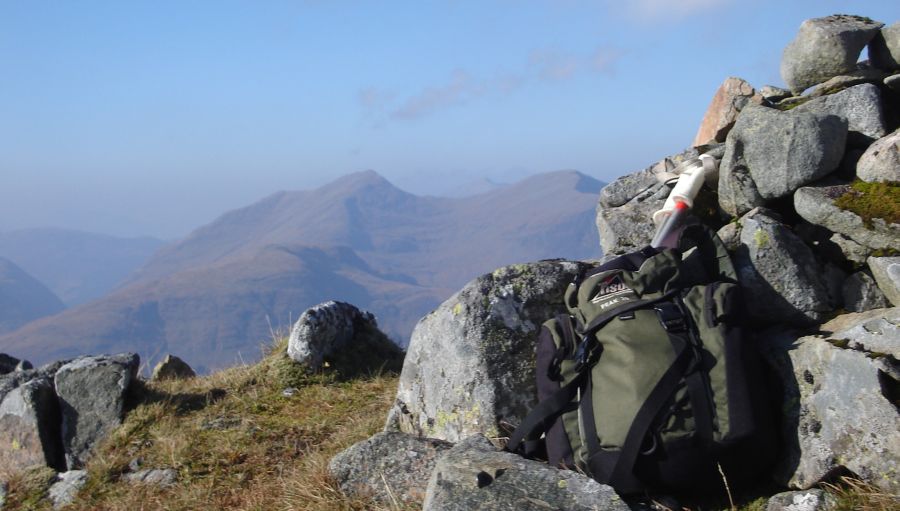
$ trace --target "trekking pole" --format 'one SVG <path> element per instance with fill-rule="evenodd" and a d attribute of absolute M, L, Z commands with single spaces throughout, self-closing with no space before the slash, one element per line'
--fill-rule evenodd
<path fill-rule="evenodd" d="M 654 213 L 653 220 L 657 227 L 656 232 L 651 242 L 651 246 L 655 248 L 664 247 L 675 247 L 678 229 L 682 226 L 689 211 L 694 206 L 694 200 L 707 177 L 717 173 L 718 169 L 717 163 L 714 157 L 707 154 L 703 154 L 698 157 L 687 160 L 681 164 L 675 172 L 678 176 L 678 181 L 668 197 L 662 209 Z"/>

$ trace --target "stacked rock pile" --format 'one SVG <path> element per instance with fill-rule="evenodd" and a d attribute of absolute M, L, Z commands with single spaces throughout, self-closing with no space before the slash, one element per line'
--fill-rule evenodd
<path fill-rule="evenodd" d="M 849 472 L 893 495 L 900 494 L 900 416 L 896 402 L 900 388 L 900 130 L 900 22 L 890 26 L 857 16 L 838 15 L 806 21 L 784 52 L 781 71 L 788 90 L 766 85 L 757 89 L 740 78 L 728 78 L 714 96 L 691 148 L 605 186 L 599 197 L 597 221 L 603 252 L 610 257 L 646 247 L 654 231 L 651 214 L 661 208 L 672 187 L 664 178 L 686 159 L 706 152 L 719 160 L 719 176 L 702 191 L 695 208 L 704 222 L 718 230 L 732 254 L 746 298 L 751 340 L 763 351 L 783 391 L 781 433 L 775 482 L 798 493 L 772 496 L 768 509 L 820 509 L 828 500 L 814 485 L 834 474 Z M 424 502 L 424 509 L 626 509 L 624 503 L 609 489 L 575 473 L 564 472 L 499 451 L 485 437 L 498 444 L 535 404 L 534 349 L 540 323 L 564 311 L 562 289 L 589 262 L 546 261 L 503 268 L 474 280 L 419 322 L 412 335 L 396 398 L 384 432 L 334 457 L 330 468 L 346 492 L 373 494 L 385 501 Z M 391 466 L 407 467 L 412 475 L 385 480 Z M 871 59 L 857 62 L 865 46 Z"/>

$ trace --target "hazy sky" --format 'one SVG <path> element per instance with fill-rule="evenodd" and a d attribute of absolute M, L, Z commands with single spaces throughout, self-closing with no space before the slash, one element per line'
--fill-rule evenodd
<path fill-rule="evenodd" d="M 715 88 L 728 76 L 741 76 L 756 86 L 783 84 L 778 72 L 781 52 L 804 19 L 841 12 L 864 15 L 890 24 L 900 19 L 899 1 L 638 0 L 634 1 L 245 1 L 78 1 L 0 0 L 0 230 L 50 225 L 120 235 L 182 236 L 227 210 L 244 206 L 278 190 L 311 188 L 351 172 L 373 168 L 400 187 L 418 193 L 440 194 L 482 177 L 506 183 L 537 172 L 572 168 L 607 181 L 688 147 Z"/>

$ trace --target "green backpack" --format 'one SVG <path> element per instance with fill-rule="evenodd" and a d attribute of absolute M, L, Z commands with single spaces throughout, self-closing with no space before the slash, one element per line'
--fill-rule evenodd
<path fill-rule="evenodd" d="M 764 378 L 758 374 L 756 354 L 742 341 L 740 287 L 726 250 L 715 234 L 700 225 L 686 228 L 677 249 L 656 250 L 650 247 L 612 260 L 569 285 L 564 298 L 569 312 L 544 323 L 537 348 L 538 403 L 511 436 L 507 448 L 530 457 L 545 457 L 553 465 L 581 470 L 624 495 L 650 491 L 709 492 L 713 486 L 724 490 L 723 477 L 732 485 L 757 474 L 770 463 L 774 449 L 771 426 L 766 421 L 765 405 L 757 391 L 764 387 Z"/>

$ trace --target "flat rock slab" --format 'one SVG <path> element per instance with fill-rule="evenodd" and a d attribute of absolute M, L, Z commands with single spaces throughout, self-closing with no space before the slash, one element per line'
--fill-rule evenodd
<path fill-rule="evenodd" d="M 498 451 L 483 437 L 473 437 L 462 442 L 451 449 L 439 460 L 429 481 L 427 497 L 423 506 L 423 511 L 541 511 L 556 510 L 579 511 L 625 511 L 630 509 L 611 487 L 599 483 L 577 472 L 557 469 L 542 463 L 526 459 L 511 453 Z"/>
<path fill-rule="evenodd" d="M 455 442 L 479 432 L 493 438 L 505 434 L 504 425 L 519 423 L 536 403 L 534 360 L 537 337 L 543 322 L 565 311 L 563 296 L 566 286 L 580 273 L 590 267 L 587 263 L 563 261 L 543 261 L 535 263 L 507 266 L 473 280 L 419 322 L 413 332 L 400 377 L 396 401 L 389 413 L 386 429 Z"/>
<path fill-rule="evenodd" d="M 168 468 L 164 469 L 148 469 L 140 470 L 122 475 L 122 480 L 126 481 L 132 484 L 141 484 L 157 486 L 170 486 L 175 484 L 178 479 L 178 473 L 173 469 Z"/>
<path fill-rule="evenodd" d="M 900 414 L 893 400 L 900 382 L 900 373 L 894 359 L 848 348 L 853 343 L 865 344 L 853 338 L 837 343 L 818 336 L 806 336 L 798 339 L 786 335 L 769 339 L 766 354 L 782 381 L 785 391 L 783 406 L 783 437 L 786 443 L 782 459 L 775 470 L 776 480 L 793 488 L 806 489 L 842 468 L 848 469 L 864 480 L 894 494 L 900 492 Z M 895 336 L 892 343 L 900 343 Z"/>
<path fill-rule="evenodd" d="M 869 226 L 854 212 L 842 209 L 835 204 L 835 200 L 842 195 L 851 191 L 850 185 L 832 185 L 834 186 L 800 187 L 794 194 L 793 200 L 795 209 L 799 215 L 809 222 L 824 227 L 832 232 L 839 233 L 870 249 L 895 249 L 900 241 L 900 225 L 886 222 L 879 218 L 874 218 Z"/>
<path fill-rule="evenodd" d="M 812 490 L 801 491 L 785 492 L 774 495 L 767 501 L 766 511 L 825 511 L 831 507 L 833 503 L 826 492 L 820 489 L 810 489 Z"/>
<path fill-rule="evenodd" d="M 95 445 L 120 424 L 122 419 L 126 392 L 137 374 L 140 362 L 137 354 L 130 353 L 108 356 L 95 356 L 78 358 L 62 366 L 56 373 L 55 380 L 56 392 L 59 398 L 62 417 L 62 436 L 67 466 L 70 470 L 82 467 Z"/>
<path fill-rule="evenodd" d="M 406 434 L 393 432 L 383 432 L 356 444 L 335 456 L 329 464 L 329 471 L 338 482 L 343 492 L 349 495 L 369 496 L 379 503 L 390 505 L 394 500 L 407 504 L 419 504 L 424 501 L 428 480 L 439 457 L 453 445 L 440 440 L 421 438 Z"/>
<path fill-rule="evenodd" d="M 848 348 L 869 353 L 875 355 L 890 355 L 896 360 L 900 360 L 900 307 L 871 310 L 860 313 L 844 314 L 822 325 L 819 330 L 825 334 L 826 338 L 840 345 L 845 343 Z"/>

